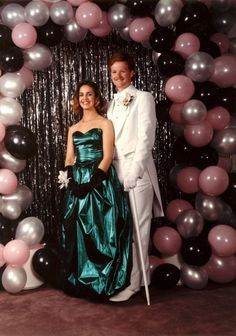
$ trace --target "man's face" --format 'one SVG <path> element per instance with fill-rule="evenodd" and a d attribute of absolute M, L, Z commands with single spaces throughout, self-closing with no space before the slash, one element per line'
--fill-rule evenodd
<path fill-rule="evenodd" d="M 121 91 L 126 88 L 131 84 L 132 78 L 134 74 L 134 71 L 129 69 L 127 63 L 125 62 L 116 61 L 111 67 L 111 78 L 113 83 L 116 87 L 118 91 Z"/>

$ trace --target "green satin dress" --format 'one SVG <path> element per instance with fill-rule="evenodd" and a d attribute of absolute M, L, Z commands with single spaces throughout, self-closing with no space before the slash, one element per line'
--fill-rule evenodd
<path fill-rule="evenodd" d="M 129 285 L 132 257 L 132 232 L 131 217 L 127 199 L 113 166 L 111 165 L 108 171 L 108 179 L 102 181 L 102 185 L 88 193 L 84 199 L 80 199 L 73 195 L 68 188 L 66 193 L 63 213 L 62 234 L 62 245 L 64 252 L 65 283 L 64 287 L 66 291 L 73 295 L 80 296 L 100 296 L 109 297 Z M 102 130 L 99 128 L 94 128 L 84 133 L 77 131 L 73 134 L 73 141 L 77 159 L 73 169 L 74 178 L 79 184 L 88 182 L 101 161 L 103 156 L 102 137 Z"/>

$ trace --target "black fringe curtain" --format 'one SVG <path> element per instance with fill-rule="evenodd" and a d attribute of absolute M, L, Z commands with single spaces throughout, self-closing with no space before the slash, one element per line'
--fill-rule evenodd
<path fill-rule="evenodd" d="M 86 79 L 90 79 L 98 83 L 105 99 L 112 99 L 113 87 L 109 77 L 107 62 L 113 51 L 120 49 L 127 51 L 134 56 L 136 64 L 136 71 L 134 85 L 139 89 L 151 91 L 157 101 L 164 98 L 163 89 L 163 79 L 159 76 L 157 68 L 152 59 L 152 51 L 133 41 L 127 42 L 114 33 L 104 38 L 98 38 L 89 33 L 85 40 L 77 44 L 64 41 L 58 46 L 51 48 L 53 61 L 49 68 L 34 73 L 34 81 L 32 87 L 24 92 L 19 99 L 24 111 L 21 124 L 34 132 L 37 138 L 38 150 L 36 156 L 28 160 L 26 169 L 19 174 L 19 183 L 27 185 L 33 192 L 34 200 L 26 215 L 38 217 L 44 224 L 46 234 L 58 237 L 62 204 L 63 192 L 59 188 L 57 182 L 58 171 L 64 167 L 64 162 L 68 127 L 75 121 L 70 104 L 71 98 L 79 82 Z M 170 154 L 173 136 L 168 122 L 161 121 L 157 124 L 156 139 L 153 150 L 164 206 L 168 203 L 168 176 L 170 168 Z"/>

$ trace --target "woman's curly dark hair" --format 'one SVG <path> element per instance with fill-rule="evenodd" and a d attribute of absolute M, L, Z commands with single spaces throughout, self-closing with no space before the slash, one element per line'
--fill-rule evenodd
<path fill-rule="evenodd" d="M 82 86 L 86 85 L 90 87 L 93 91 L 95 95 L 97 102 L 95 106 L 96 110 L 100 115 L 104 115 L 105 113 L 106 102 L 104 98 L 103 98 L 97 85 L 95 82 L 87 80 L 84 81 L 79 83 L 79 84 L 76 90 L 72 99 L 72 109 L 75 114 L 80 118 L 82 118 L 83 114 L 83 110 L 80 105 L 79 102 L 79 93 Z"/>

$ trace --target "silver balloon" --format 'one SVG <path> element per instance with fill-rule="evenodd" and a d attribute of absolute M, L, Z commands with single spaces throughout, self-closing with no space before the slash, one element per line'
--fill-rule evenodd
<path fill-rule="evenodd" d="M 22 210 L 20 205 L 19 205 L 17 201 L 13 200 L 3 200 L 2 198 L 2 203 L 1 212 L 3 216 L 9 219 L 14 220 L 18 218 L 21 214 Z"/>
<path fill-rule="evenodd" d="M 127 6 L 117 3 L 119 4 L 116 4 L 111 7 L 110 8 L 108 12 L 108 20 L 110 24 L 113 28 L 121 29 L 127 26 L 129 23 L 131 16 L 129 8 Z"/>
<path fill-rule="evenodd" d="M 177 217 L 176 223 L 178 231 L 183 238 L 188 239 L 186 238 L 197 237 L 201 233 L 204 225 L 204 220 L 200 212 L 194 209 L 189 209 L 182 211 Z"/>
<path fill-rule="evenodd" d="M 49 9 L 47 5 L 44 2 L 40 1 L 32 1 L 28 3 L 25 8 L 25 18 L 27 22 L 34 26 L 38 27 L 43 25 L 46 24 L 49 18 Z"/>
<path fill-rule="evenodd" d="M 23 53 L 25 62 L 24 66 L 31 70 L 41 70 L 47 68 L 52 62 L 52 54 L 49 48 L 46 46 L 42 44 L 36 43 L 32 48 L 26 49 L 25 49 Z"/>
<path fill-rule="evenodd" d="M 198 210 L 205 220 L 211 221 L 215 221 L 220 219 L 222 217 L 224 209 L 224 202 L 218 197 L 213 196 L 209 196 L 199 192 L 199 193 L 196 194 L 195 202 L 195 206 L 196 210 Z"/>
<path fill-rule="evenodd" d="M 64 25 L 68 24 L 73 17 L 74 15 L 73 9 L 71 5 L 71 4 L 66 1 L 61 1 L 57 3 L 54 3 L 50 8 L 50 16 L 53 22 L 59 25 Z"/>
<path fill-rule="evenodd" d="M 154 15 L 157 22 L 160 26 L 165 27 L 176 23 L 180 16 L 182 7 L 181 2 L 177 2 L 176 0 L 160 0 L 157 4 L 154 11 Z"/>
<path fill-rule="evenodd" d="M 1 12 L 1 15 L 2 23 L 10 28 L 12 28 L 16 26 L 18 24 L 25 21 L 24 12 L 24 7 L 16 3 L 12 3 L 5 6 L 3 8 Z"/>
<path fill-rule="evenodd" d="M 15 73 L 5 73 L 4 75 L 0 77 L 0 92 L 3 96 L 13 98 L 19 97 L 24 91 L 26 87 L 23 79 Z"/>
<path fill-rule="evenodd" d="M 231 155 L 236 154 L 236 132 L 235 128 L 231 128 L 229 127 L 215 133 L 215 134 L 211 143 L 211 146 L 218 151 L 218 153 L 222 155 L 222 156 L 226 154 L 227 155 Z"/>
<path fill-rule="evenodd" d="M 208 54 L 209 53 L 199 51 L 192 54 L 186 59 L 185 66 L 185 74 L 194 81 L 198 82 L 202 82 L 206 81 L 213 75 L 214 71 L 214 61 L 213 57 Z"/>
<path fill-rule="evenodd" d="M 207 109 L 205 105 L 202 101 L 195 99 L 191 99 L 185 103 L 181 112 L 181 115 L 184 121 L 189 124 L 197 124 L 206 119 L 207 113 Z"/>
<path fill-rule="evenodd" d="M 65 38 L 69 41 L 73 43 L 77 43 L 80 42 L 85 39 L 85 38 L 87 34 L 88 30 L 80 27 L 77 22 L 73 19 L 66 26 L 65 24 L 64 30 Z"/>
<path fill-rule="evenodd" d="M 34 217 L 27 217 L 20 221 L 17 227 L 16 232 L 15 239 L 20 239 L 24 241 L 30 246 L 31 246 L 40 242 L 44 235 L 44 226 L 42 222 L 38 218 Z"/>
<path fill-rule="evenodd" d="M 23 185 L 18 185 L 16 190 L 14 193 L 7 195 L 3 195 L 2 197 L 3 201 L 13 201 L 18 203 L 22 210 L 24 210 L 28 208 L 32 203 L 33 199 L 33 195 L 32 192 L 27 186 Z"/>
<path fill-rule="evenodd" d="M 26 160 L 22 160 L 18 159 L 13 156 L 8 152 L 3 144 L 0 144 L 0 167 L 3 168 L 8 169 L 14 172 L 14 173 L 18 173 L 22 171 L 23 171 L 26 166 Z"/>
<path fill-rule="evenodd" d="M 129 26 L 127 26 L 123 28 L 118 30 L 119 35 L 120 33 L 121 38 L 125 40 L 126 41 L 131 41 L 132 39 L 130 38 L 129 31 Z"/>
<path fill-rule="evenodd" d="M 18 124 L 21 119 L 23 115 L 23 110 L 21 104 L 16 100 L 12 98 L 8 97 L 4 97 L 0 99 L 0 122 L 6 126 L 17 124 Z"/>
<path fill-rule="evenodd" d="M 2 275 L 2 285 L 7 292 L 15 294 L 16 293 L 20 292 L 25 286 L 27 280 L 27 276 L 25 270 L 21 267 L 12 267 L 8 265 L 4 271 Z"/>
<path fill-rule="evenodd" d="M 207 271 L 203 268 L 194 266 L 191 266 L 186 264 L 182 264 L 181 269 L 181 275 L 180 279 L 183 284 L 192 289 L 194 289 L 198 290 L 202 289 L 207 286 L 208 280 L 208 275 Z"/>

